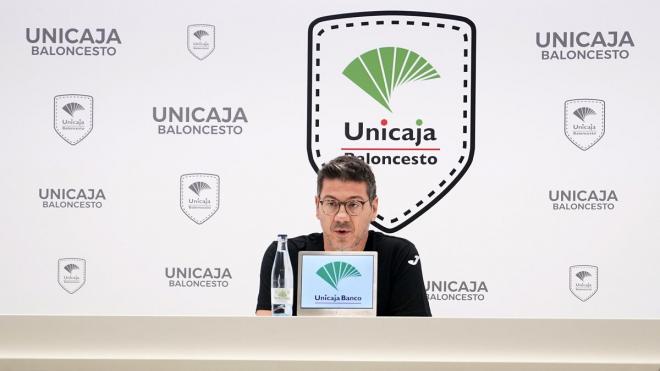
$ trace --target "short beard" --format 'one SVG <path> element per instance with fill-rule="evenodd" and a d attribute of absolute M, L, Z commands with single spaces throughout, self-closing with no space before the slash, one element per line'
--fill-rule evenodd
<path fill-rule="evenodd" d="M 343 251 L 341 252 L 350 251 L 362 251 L 365 249 L 357 249 L 357 246 L 359 246 L 363 240 L 362 238 L 358 238 L 354 241 L 356 242 L 350 246 L 346 247 L 345 248 L 336 246 L 329 241 L 331 246 L 330 245 L 331 249 L 330 251 Z"/>

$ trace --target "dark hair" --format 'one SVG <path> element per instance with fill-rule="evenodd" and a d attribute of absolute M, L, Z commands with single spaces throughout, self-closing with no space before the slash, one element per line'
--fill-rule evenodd
<path fill-rule="evenodd" d="M 365 182 L 367 185 L 367 192 L 369 201 L 373 201 L 376 196 L 376 184 L 374 175 L 368 164 L 357 157 L 346 155 L 340 156 L 334 159 L 322 166 L 317 175 L 317 195 L 320 196 L 324 179 L 338 179 L 344 181 Z"/>

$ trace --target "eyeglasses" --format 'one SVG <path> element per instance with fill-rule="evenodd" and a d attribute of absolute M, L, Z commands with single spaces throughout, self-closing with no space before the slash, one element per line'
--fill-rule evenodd
<path fill-rule="evenodd" d="M 323 213 L 329 216 L 333 216 L 337 214 L 343 204 L 348 215 L 354 216 L 358 216 L 362 212 L 364 204 L 368 202 L 354 199 L 346 201 L 340 201 L 333 199 L 329 198 L 324 200 L 319 201 Z"/>

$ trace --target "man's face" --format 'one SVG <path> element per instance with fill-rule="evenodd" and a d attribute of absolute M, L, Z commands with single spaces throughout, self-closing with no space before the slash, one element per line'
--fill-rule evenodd
<path fill-rule="evenodd" d="M 369 204 L 366 182 L 343 181 L 338 179 L 324 179 L 320 196 L 315 196 L 316 208 L 316 216 L 320 220 L 324 239 L 324 251 L 360 251 L 364 250 L 368 236 L 369 223 L 374 220 L 377 214 L 378 199 L 377 197 Z M 354 216 L 348 214 L 345 206 L 341 206 L 335 215 L 326 215 L 320 202 L 328 200 L 345 202 L 350 200 L 361 201 L 366 201 L 358 215 Z"/>

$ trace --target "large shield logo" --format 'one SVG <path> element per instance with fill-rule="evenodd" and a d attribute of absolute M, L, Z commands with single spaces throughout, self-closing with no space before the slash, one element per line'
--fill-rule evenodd
<path fill-rule="evenodd" d="M 86 282 L 86 262 L 84 259 L 76 258 L 64 258 L 58 260 L 58 281 L 61 287 L 68 293 L 72 294 L 78 291 Z"/>
<path fill-rule="evenodd" d="M 432 13 L 393 11 L 382 11 L 336 15 L 320 18 L 312 22 L 309 28 L 308 63 L 308 113 L 307 146 L 309 161 L 315 171 L 338 155 L 358 156 L 371 166 L 378 180 L 379 214 L 373 224 L 382 231 L 395 232 L 412 222 L 443 198 L 461 179 L 471 164 L 474 153 L 475 119 L 475 26 L 468 18 Z"/>
<path fill-rule="evenodd" d="M 202 224 L 214 215 L 219 207 L 219 176 L 212 174 L 196 173 L 182 175 L 180 179 L 180 206 L 183 212 L 192 220 L 198 224 Z"/>
<path fill-rule="evenodd" d="M 76 145 L 86 137 L 92 131 L 93 125 L 93 97 L 88 95 L 70 94 L 65 95 L 58 95 L 54 97 L 54 128 L 58 135 L 68 143 L 72 145 Z"/>
<path fill-rule="evenodd" d="M 187 31 L 187 47 L 191 54 L 200 60 L 202 60 L 209 56 L 215 49 L 215 25 L 199 24 L 195 24 L 193 25 L 189 25 Z"/>
<path fill-rule="evenodd" d="M 598 267 L 589 265 L 577 265 L 569 267 L 569 283 L 570 291 L 579 299 L 584 302 L 593 296 L 598 291 Z"/>
<path fill-rule="evenodd" d="M 568 139 L 581 150 L 586 151 L 598 142 L 604 136 L 605 130 L 605 101 L 596 99 L 573 99 L 565 102 L 564 122 L 565 134 Z"/>

